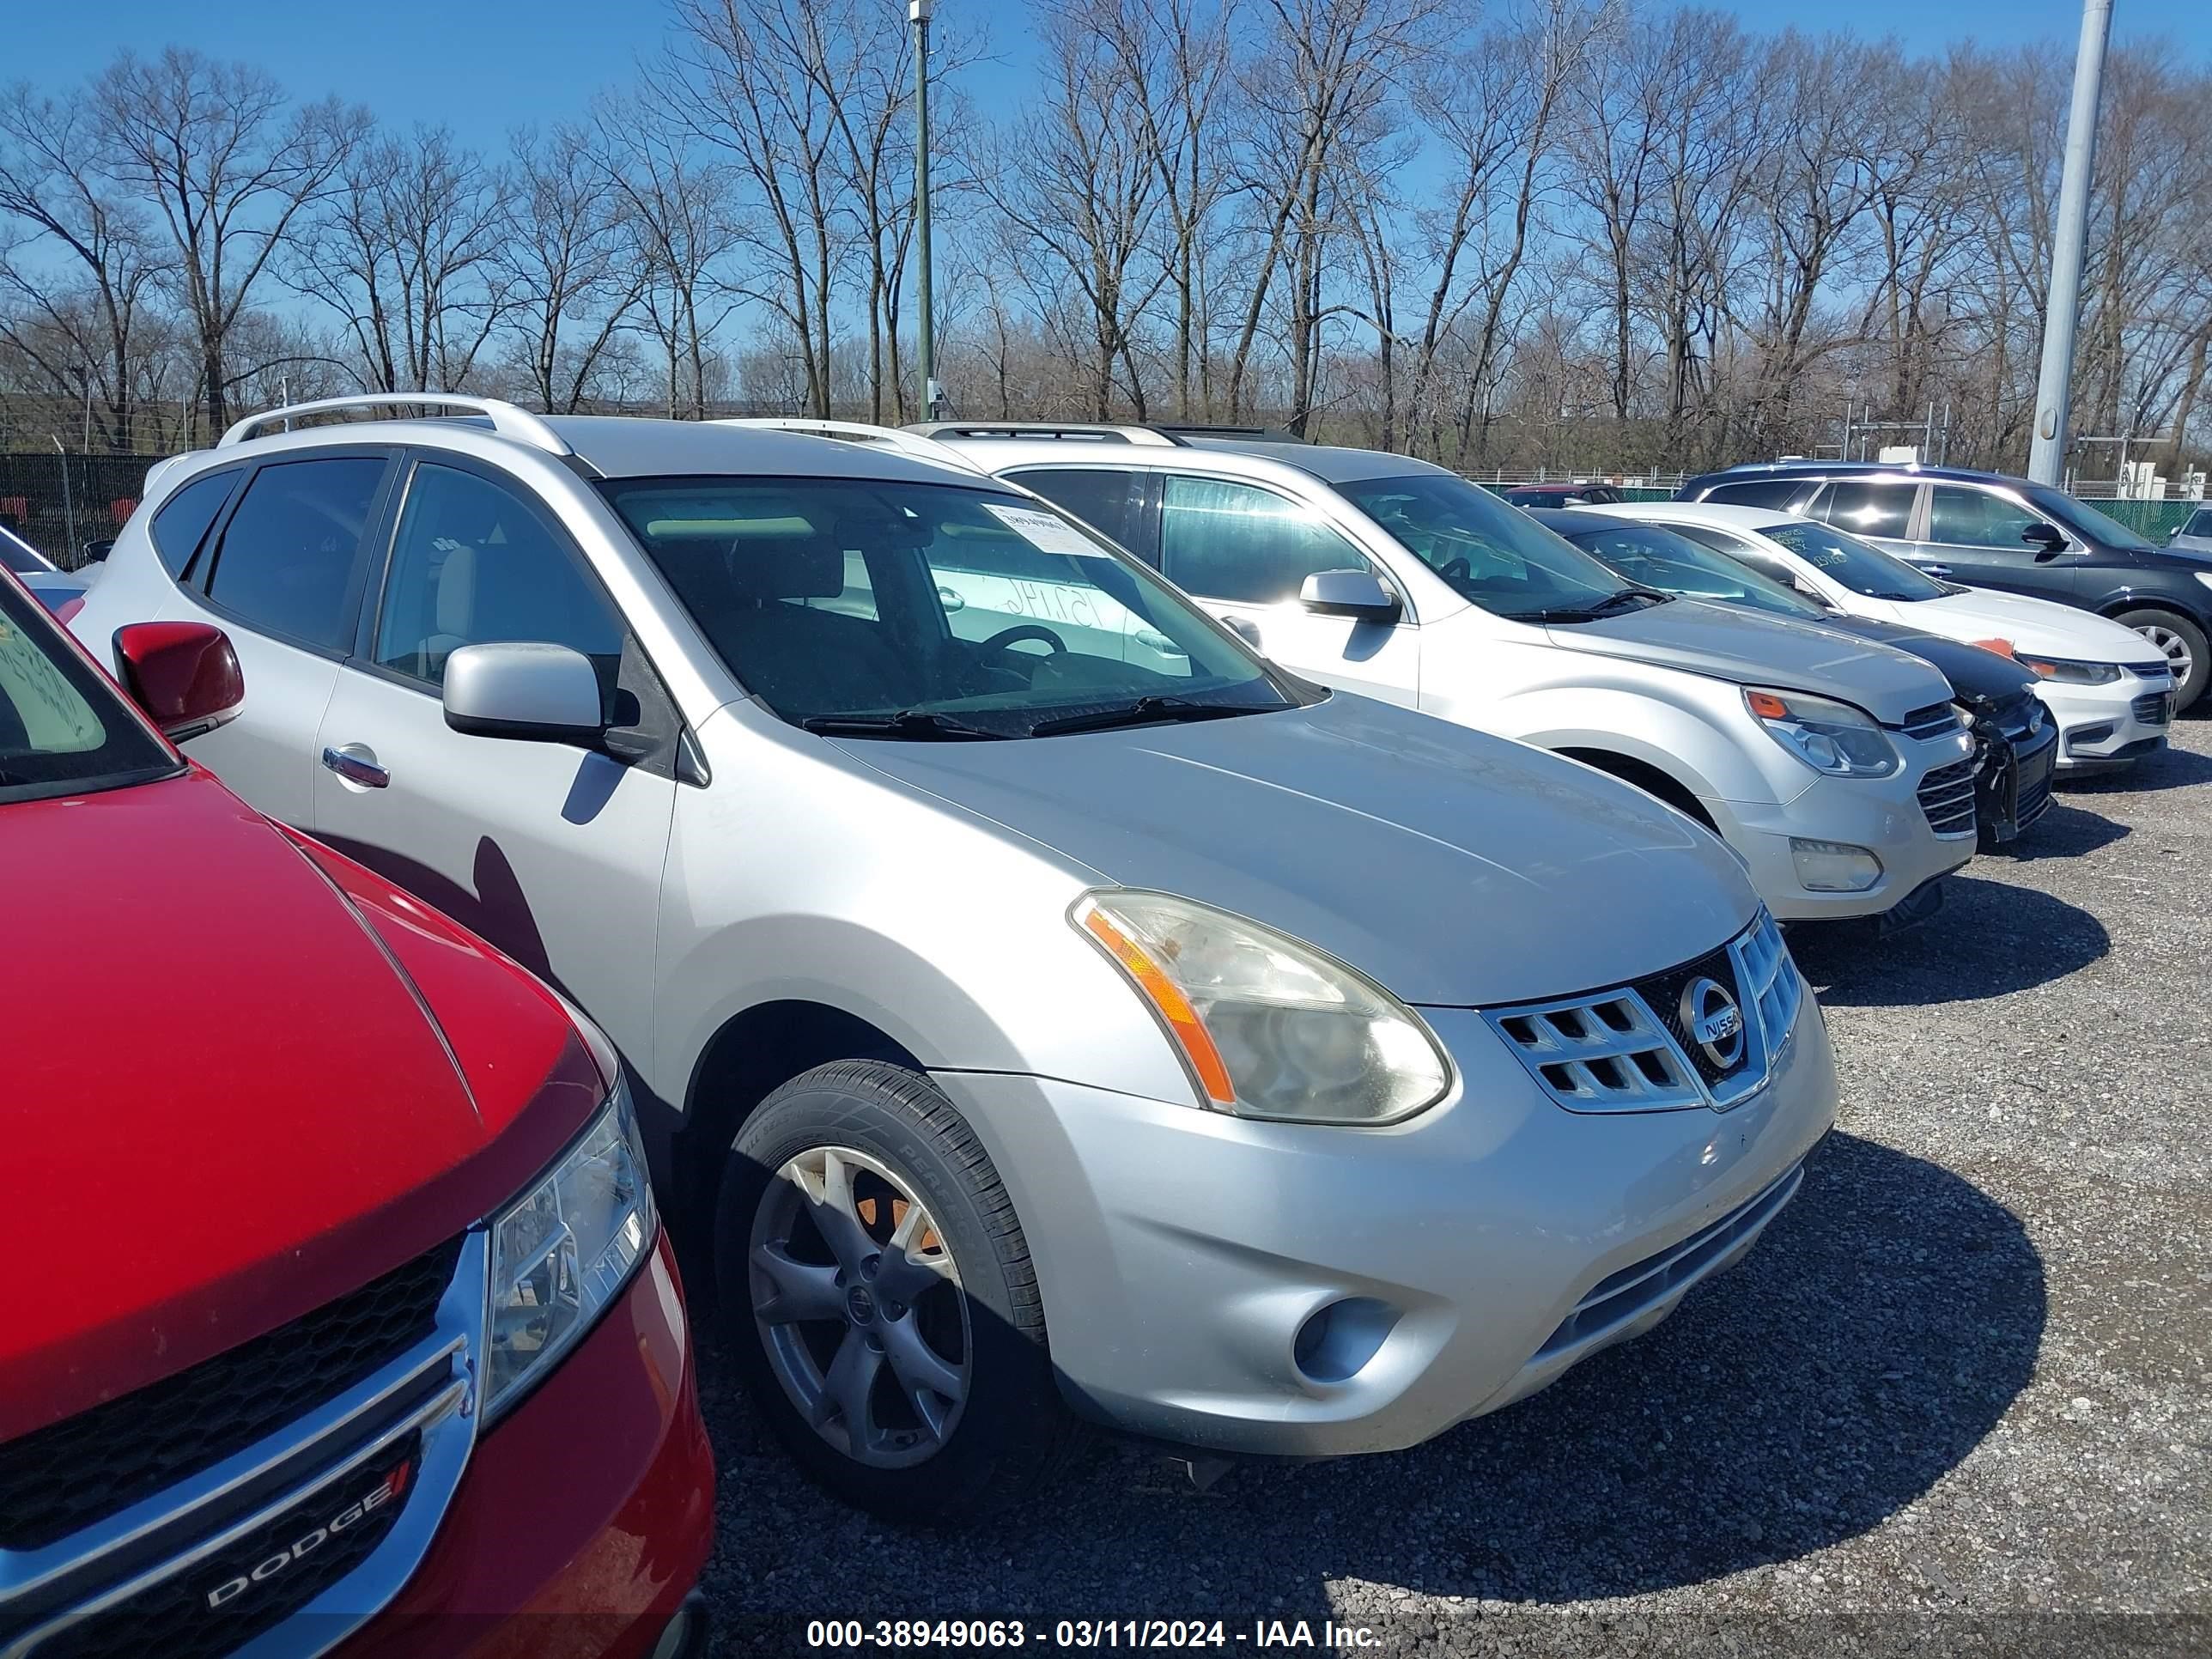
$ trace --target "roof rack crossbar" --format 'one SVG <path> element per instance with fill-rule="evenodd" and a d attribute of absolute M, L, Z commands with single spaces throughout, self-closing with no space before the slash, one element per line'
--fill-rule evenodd
<path fill-rule="evenodd" d="M 217 447 L 231 447 L 251 439 L 261 428 L 280 421 L 289 431 L 295 419 L 305 416 L 353 410 L 415 406 L 462 410 L 484 418 L 496 433 L 557 457 L 574 454 L 572 447 L 543 417 L 502 400 L 459 393 L 407 392 L 341 396 L 287 405 L 242 419 L 228 428 L 217 442 Z"/>
<path fill-rule="evenodd" d="M 920 459 L 969 471 L 978 471 L 952 451 L 915 431 L 866 422 L 808 416 L 720 417 L 709 424 L 791 432 L 845 442 L 878 445 Z"/>

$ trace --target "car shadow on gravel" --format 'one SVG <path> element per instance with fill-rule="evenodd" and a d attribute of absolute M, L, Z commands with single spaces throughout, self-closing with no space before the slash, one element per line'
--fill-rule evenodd
<path fill-rule="evenodd" d="M 1866 923 L 1795 925 L 1789 931 L 1789 946 L 1822 1002 L 1840 1006 L 1906 1007 L 1984 1000 L 2051 983 L 2106 956 L 2112 945 L 2104 925 L 2087 911 L 2043 891 L 1962 874 L 1947 880 L 1944 908 L 1928 923 L 1884 937 Z M 2069 827 L 2063 821 L 2053 827 L 2063 836 Z"/>
<path fill-rule="evenodd" d="M 2212 756 L 2170 745 L 2136 762 L 2133 765 L 2109 772 L 2063 779 L 2057 785 L 2063 798 L 2163 791 L 2212 780 Z"/>
<path fill-rule="evenodd" d="M 1870 1529 L 1926 1492 L 1980 1443 L 2032 1376 L 2045 1318 L 2044 1267 L 2019 1218 L 1970 1183 L 1931 1163 L 1839 1133 L 1815 1156 L 1801 1193 L 1741 1266 L 1692 1294 L 1674 1317 L 1640 1340 L 1601 1354 L 1540 1395 L 1407 1452 L 1305 1465 L 1241 1464 L 1206 1492 L 1193 1490 L 1159 1455 L 1110 1442 L 1062 1484 L 1015 1513 L 960 1533 L 913 1533 L 850 1512 L 799 1480 L 705 1346 L 702 1382 L 720 1468 L 720 1538 L 705 1588 L 721 1613 L 877 1617 L 1022 1614 L 1030 1619 L 1222 1618 L 1232 1633 L 1258 1620 L 1309 1620 L 1373 1612 L 1408 1594 L 1559 1603 L 1638 1595 L 1802 1556 Z M 1338 1580 L 1370 1583 L 1348 1598 Z"/>

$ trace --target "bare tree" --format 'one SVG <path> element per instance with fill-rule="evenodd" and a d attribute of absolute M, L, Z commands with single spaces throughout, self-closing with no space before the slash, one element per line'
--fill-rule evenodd
<path fill-rule="evenodd" d="M 92 111 L 77 100 L 40 97 L 26 84 L 0 93 L 0 294 L 9 303 L 0 316 L 0 338 L 36 369 L 55 392 L 72 390 L 83 400 L 107 447 L 125 450 L 131 442 L 140 359 L 146 349 L 144 317 L 164 272 L 139 205 L 122 195 L 102 167 L 101 136 Z"/>
<path fill-rule="evenodd" d="M 167 265 L 198 337 L 204 404 L 210 427 L 220 428 L 228 418 L 231 387 L 239 372 L 228 347 L 254 292 L 301 214 L 328 187 L 368 128 L 368 114 L 330 99 L 295 108 L 269 75 L 246 64 L 218 63 L 192 51 L 171 47 L 149 60 L 126 51 L 99 77 L 93 93 L 111 177 L 147 205 L 173 246 Z"/>
<path fill-rule="evenodd" d="M 356 148 L 331 191 L 300 222 L 291 253 L 279 269 L 289 285 L 330 307 L 359 352 L 364 386 L 382 391 L 455 389 L 465 381 L 502 317 L 503 304 L 495 258 L 511 227 L 506 181 L 443 128 L 416 127 L 410 134 L 373 140 Z"/>
<path fill-rule="evenodd" d="M 623 234 L 620 202 L 604 166 L 592 155 L 586 133 L 564 125 L 541 140 L 526 132 L 515 138 L 510 230 L 499 259 L 508 323 L 517 339 L 519 361 L 540 404 L 549 410 L 574 410 L 585 402 L 648 280 L 645 264 Z"/>

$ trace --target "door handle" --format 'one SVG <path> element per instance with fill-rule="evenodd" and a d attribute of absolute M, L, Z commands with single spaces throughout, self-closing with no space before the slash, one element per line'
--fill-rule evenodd
<path fill-rule="evenodd" d="M 1954 570 L 1947 565 L 1938 562 L 1927 562 L 1921 564 L 1920 568 L 1926 574 L 1939 580 L 1949 580 L 1954 576 Z"/>
<path fill-rule="evenodd" d="M 362 787 L 379 789 L 387 787 L 390 781 L 389 771 L 376 762 L 373 750 L 364 744 L 349 744 L 340 747 L 325 746 L 321 754 L 321 764 L 344 780 Z"/>

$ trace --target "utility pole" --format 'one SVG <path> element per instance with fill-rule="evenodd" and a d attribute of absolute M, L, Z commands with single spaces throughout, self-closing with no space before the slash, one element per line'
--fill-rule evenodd
<path fill-rule="evenodd" d="M 2058 485 L 2068 447 L 2067 433 L 2085 236 L 2100 105 L 2101 77 L 2110 28 L 2112 0 L 2085 0 L 2068 126 L 2028 473 L 2033 481 Z"/>
<path fill-rule="evenodd" d="M 918 251 L 918 354 L 925 419 L 936 420 L 943 398 L 934 373 L 930 202 L 930 129 L 928 110 L 928 33 L 933 0 L 909 0 L 909 16 L 915 31 L 917 148 L 916 155 L 916 238 Z"/>

